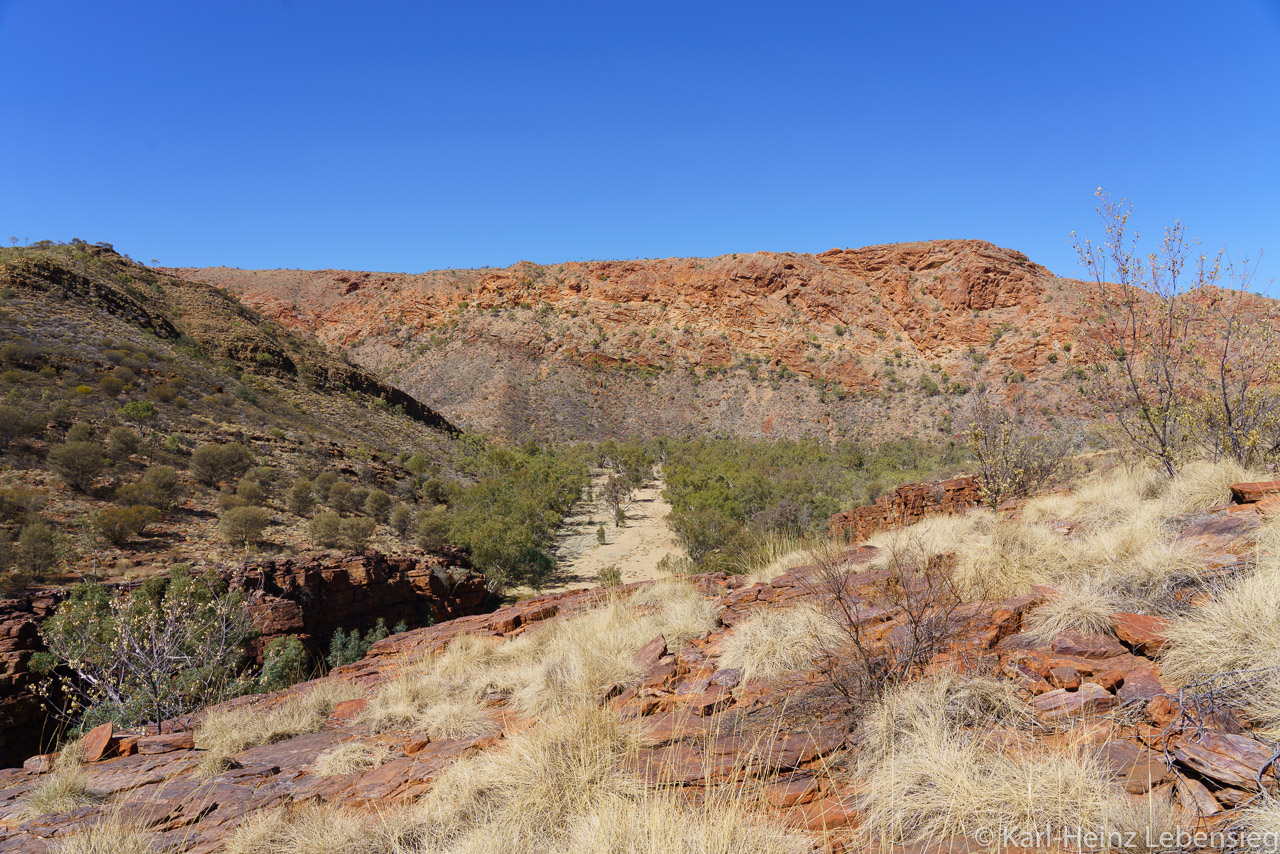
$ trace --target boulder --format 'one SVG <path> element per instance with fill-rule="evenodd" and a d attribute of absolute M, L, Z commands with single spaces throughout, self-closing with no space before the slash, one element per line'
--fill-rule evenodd
<path fill-rule="evenodd" d="M 1227 785 L 1253 791 L 1257 791 L 1259 774 L 1266 765 L 1269 774 L 1274 780 L 1277 770 L 1269 765 L 1274 755 L 1274 750 L 1250 738 L 1207 730 L 1196 734 L 1186 734 L 1174 742 L 1172 753 L 1178 761 L 1202 775 Z"/>
<path fill-rule="evenodd" d="M 114 745 L 114 726 L 112 722 L 107 722 L 94 728 L 81 740 L 82 758 L 83 762 L 96 762 L 109 755 Z"/>
<path fill-rule="evenodd" d="M 138 739 L 136 743 L 137 753 L 145 755 L 154 755 L 168 753 L 181 750 L 191 750 L 195 748 L 193 732 L 177 732 L 145 736 Z"/>
<path fill-rule="evenodd" d="M 1143 655 L 1152 655 L 1161 651 L 1165 644 L 1164 634 L 1169 621 L 1156 616 L 1131 613 L 1118 613 L 1113 615 L 1116 633 L 1120 640 L 1131 648 L 1135 653 Z"/>
<path fill-rule="evenodd" d="M 1059 689 L 1034 697 L 1030 704 L 1041 717 L 1047 720 L 1052 720 L 1064 717 L 1101 712 L 1113 708 L 1116 704 L 1116 697 L 1094 683 L 1083 683 L 1078 691 L 1070 691 Z"/>
<path fill-rule="evenodd" d="M 1251 503 L 1259 501 L 1268 496 L 1280 494 L 1280 480 L 1273 480 L 1269 481 L 1236 483 L 1230 486 L 1233 500 L 1239 503 Z"/>
<path fill-rule="evenodd" d="M 1085 635 L 1069 632 L 1062 632 L 1054 640 L 1051 648 L 1054 653 L 1088 659 L 1107 659 L 1126 654 L 1128 650 L 1115 639 L 1100 635 Z"/>

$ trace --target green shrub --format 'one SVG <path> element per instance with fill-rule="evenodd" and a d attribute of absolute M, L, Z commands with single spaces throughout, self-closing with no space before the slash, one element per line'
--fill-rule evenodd
<path fill-rule="evenodd" d="M 263 663 L 258 679 L 257 690 L 261 692 L 270 692 L 279 691 L 307 678 L 313 668 L 311 658 L 300 638 L 292 635 L 286 635 L 272 640 L 267 646 L 263 655 Z"/>
<path fill-rule="evenodd" d="M 364 503 L 364 513 L 380 523 L 386 523 L 393 503 L 390 495 L 382 489 L 375 489 L 370 492 Z"/>
<path fill-rule="evenodd" d="M 388 522 L 392 529 L 400 539 L 405 539 L 407 535 L 413 520 L 412 513 L 405 504 L 397 503 L 392 509 L 389 515 Z"/>
<path fill-rule="evenodd" d="M 342 480 L 335 480 L 329 487 L 327 491 L 327 504 L 340 514 L 347 514 L 354 509 L 351 498 L 352 485 Z"/>
<path fill-rule="evenodd" d="M 608 566 L 600 571 L 598 578 L 601 586 L 606 588 L 619 586 L 622 582 L 622 577 L 621 570 L 616 566 Z"/>
<path fill-rule="evenodd" d="M 17 564 L 20 569 L 27 573 L 38 576 L 48 571 L 57 562 L 57 553 L 54 529 L 45 520 L 37 519 L 23 526 L 19 535 Z"/>
<path fill-rule="evenodd" d="M 96 531 L 113 545 L 122 546 L 134 537 L 142 533 L 148 524 L 158 519 L 159 513 L 155 508 L 143 505 L 122 507 L 106 507 L 94 514 L 93 526 Z"/>
<path fill-rule="evenodd" d="M 417 546 L 427 552 L 437 552 L 444 548 L 448 543 L 450 524 L 444 513 L 432 507 L 419 513 L 414 525 L 414 539 Z"/>
<path fill-rule="evenodd" d="M 55 714 L 69 723 L 86 727 L 110 720 L 120 726 L 135 727 L 145 723 L 170 720 L 240 693 L 248 682 L 241 672 L 244 648 L 253 631 L 242 593 L 227 593 L 224 584 L 214 575 L 196 576 L 183 567 L 174 567 L 168 577 L 152 576 L 131 592 L 113 592 L 89 581 L 75 586 L 53 616 L 43 622 L 39 631 L 48 651 L 31 656 L 31 670 L 45 676 L 44 695 L 49 698 L 65 697 L 65 705 L 55 706 Z"/>
<path fill-rule="evenodd" d="M 180 493 L 177 471 L 170 466 L 158 465 L 149 468 L 138 482 L 119 487 L 116 492 L 116 501 L 125 506 L 145 505 L 161 511 L 171 510 Z"/>
<path fill-rule="evenodd" d="M 193 451 L 190 466 L 192 475 L 199 481 L 210 486 L 235 480 L 244 475 L 252 464 L 253 457 L 248 448 L 238 442 L 225 444 L 202 444 Z"/>
<path fill-rule="evenodd" d="M 260 506 L 265 503 L 265 494 L 260 481 L 247 475 L 239 480 L 236 489 L 236 494 L 239 499 L 247 504 Z"/>
<path fill-rule="evenodd" d="M 43 431 L 46 425 L 43 417 L 29 413 L 26 409 L 7 405 L 0 405 L 0 450 L 5 449 L 13 440 L 35 435 Z"/>
<path fill-rule="evenodd" d="M 323 548 L 338 548 L 342 542 L 341 523 L 342 519 L 338 514 L 332 511 L 323 511 L 316 514 L 307 525 L 308 536 L 314 544 Z"/>
<path fill-rule="evenodd" d="M 332 487 L 339 482 L 339 478 L 334 472 L 328 471 L 323 471 L 315 478 L 313 486 L 316 495 L 321 502 L 328 503 Z"/>
<path fill-rule="evenodd" d="M 65 442 L 79 442 L 92 441 L 94 437 L 94 433 L 90 424 L 83 422 L 77 422 L 68 429 L 64 438 Z"/>
<path fill-rule="evenodd" d="M 309 515 L 314 505 L 314 500 L 312 482 L 304 478 L 298 478 L 291 487 L 287 496 L 287 505 L 290 512 L 300 517 L 305 517 Z"/>
<path fill-rule="evenodd" d="M 78 491 L 84 492 L 105 467 L 107 462 L 102 449 L 97 443 L 89 441 L 69 441 L 52 449 L 48 455 L 48 462 L 51 468 L 70 486 Z"/>
<path fill-rule="evenodd" d="M 230 508 L 222 516 L 219 523 L 219 529 L 225 541 L 232 545 L 247 547 L 260 541 L 263 532 L 270 520 L 270 514 L 265 510 L 258 507 L 243 506 Z"/>
<path fill-rule="evenodd" d="M 122 461 L 137 453 L 141 447 L 141 441 L 138 435 L 127 427 L 118 426 L 112 428 L 108 434 L 106 446 L 107 453 L 113 460 Z"/>
<path fill-rule="evenodd" d="M 141 422 L 156 419 L 158 411 L 154 404 L 149 401 L 130 401 L 117 410 L 117 414 L 126 419 L 135 422 Z"/>
<path fill-rule="evenodd" d="M 368 546 L 369 541 L 376 529 L 376 522 L 368 517 L 350 517 L 342 519 L 339 526 L 341 543 L 346 548 L 353 551 L 364 551 Z"/>
<path fill-rule="evenodd" d="M 353 629 L 348 633 L 339 630 L 331 637 L 330 652 L 326 660 L 332 668 L 354 663 L 364 658 L 373 643 L 390 636 L 384 618 L 379 618 L 374 627 L 362 637 L 357 629 Z"/>

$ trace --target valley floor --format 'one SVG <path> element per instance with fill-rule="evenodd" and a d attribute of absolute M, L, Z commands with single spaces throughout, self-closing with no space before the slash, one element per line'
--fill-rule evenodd
<path fill-rule="evenodd" d="M 680 555 L 682 551 L 666 522 L 671 507 L 662 496 L 664 484 L 660 478 L 634 493 L 632 500 L 624 509 L 627 517 L 620 528 L 614 524 L 611 511 L 600 497 L 607 474 L 597 475 L 593 485 L 593 500 L 567 519 L 556 546 L 558 568 L 543 592 L 551 592 L 597 586 L 601 571 L 614 566 L 620 570 L 623 583 L 662 578 L 657 566 L 660 560 L 667 555 Z M 605 531 L 605 543 L 598 543 L 597 532 L 602 524 Z"/>

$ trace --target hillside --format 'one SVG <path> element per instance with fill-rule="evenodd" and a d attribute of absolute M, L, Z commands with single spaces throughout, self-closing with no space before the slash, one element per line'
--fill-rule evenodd
<path fill-rule="evenodd" d="M 597 439 L 608 435 L 721 434 L 754 437 L 882 438 L 949 434 L 950 402 L 977 379 L 1005 387 L 1010 398 L 1025 398 L 1036 418 L 1075 414 L 1081 375 L 1070 356 L 1080 314 L 1080 283 L 1060 278 L 1020 253 L 979 241 L 936 241 L 828 251 L 818 255 L 763 252 L 707 258 L 595 262 L 543 265 L 521 262 L 507 269 L 445 270 L 416 275 L 343 271 L 184 269 L 175 274 L 216 283 L 287 328 L 307 332 L 469 429 L 514 436 Z"/>
<path fill-rule="evenodd" d="M 270 516 L 259 550 L 297 552 L 310 546 L 301 519 L 286 508 L 288 491 L 298 477 L 326 473 L 366 492 L 379 489 L 399 498 L 412 498 L 417 476 L 405 468 L 405 457 L 415 453 L 433 470 L 451 472 L 458 444 L 456 427 L 403 393 L 248 309 L 217 287 L 158 274 L 99 244 L 45 245 L 0 251 L 0 381 L 3 382 L 5 424 L 0 459 L 0 573 L 10 570 L 15 548 L 25 529 L 43 526 L 50 533 L 41 560 L 34 561 L 36 549 L 19 541 L 17 571 L 21 583 L 89 575 L 107 578 L 137 575 L 175 562 L 219 566 L 244 556 L 245 549 L 227 542 L 218 527 L 219 517 L 233 505 L 260 505 Z M 98 524 L 104 512 L 147 506 L 148 521 L 133 535 Z M 194 455 L 202 445 L 243 449 L 243 457 L 215 461 L 199 475 Z M 171 471 L 163 500 L 143 494 L 144 478 L 152 468 Z M 86 457 L 61 465 L 55 460 L 69 445 Z M 396 543 L 385 528 L 375 532 L 373 542 Z"/>

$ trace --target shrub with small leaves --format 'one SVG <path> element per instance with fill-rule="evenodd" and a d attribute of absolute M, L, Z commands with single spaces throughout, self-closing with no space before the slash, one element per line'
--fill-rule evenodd
<path fill-rule="evenodd" d="M 113 460 L 122 461 L 137 453 L 141 447 L 140 437 L 134 431 L 122 426 L 118 426 L 111 429 L 108 434 L 106 446 L 107 453 Z"/>
<path fill-rule="evenodd" d="M 282 690 L 307 678 L 313 667 L 310 655 L 301 640 L 292 634 L 272 639 L 264 651 L 262 667 L 258 679 L 257 689 L 261 692 L 272 692 Z"/>
<path fill-rule="evenodd" d="M 414 526 L 414 534 L 415 544 L 424 551 L 436 552 L 447 546 L 449 537 L 449 523 L 444 513 L 437 508 L 430 508 L 419 513 Z"/>
<path fill-rule="evenodd" d="M 305 478 L 298 478 L 291 487 L 287 495 L 287 505 L 290 512 L 300 517 L 305 517 L 309 515 L 314 506 L 313 483 Z"/>
<path fill-rule="evenodd" d="M 405 539 L 412 523 L 412 513 L 406 505 L 402 504 L 396 504 L 390 512 L 388 521 L 390 526 L 399 538 Z"/>
<path fill-rule="evenodd" d="M 176 470 L 170 466 L 158 465 L 149 468 L 138 482 L 119 487 L 116 491 L 116 501 L 125 506 L 145 505 L 163 511 L 171 509 L 179 496 L 180 489 Z"/>
<path fill-rule="evenodd" d="M 229 482 L 237 479 L 246 473 L 252 464 L 253 458 L 248 448 L 239 443 L 202 444 L 193 451 L 191 461 L 191 473 L 199 481 L 210 486 L 223 482 Z"/>
<path fill-rule="evenodd" d="M 316 514 L 307 525 L 308 536 L 314 544 L 323 548 L 336 548 L 342 544 L 341 517 L 333 511 L 323 511 Z"/>
<path fill-rule="evenodd" d="M 134 537 L 142 533 L 147 525 L 159 518 L 159 511 L 152 507 L 143 505 L 124 507 L 107 507 L 94 514 L 93 521 L 94 530 L 113 545 L 122 546 Z"/>
<path fill-rule="evenodd" d="M 38 576 L 50 569 L 57 562 L 57 551 L 54 530 L 48 523 L 41 519 L 36 519 L 23 526 L 19 534 L 17 566 L 25 572 Z"/>
<path fill-rule="evenodd" d="M 231 545 L 248 547 L 259 542 L 263 532 L 271 518 L 267 511 L 259 507 L 242 506 L 229 509 L 223 514 L 219 524 L 219 529 L 224 539 Z"/>
<path fill-rule="evenodd" d="M 364 503 L 364 513 L 380 523 L 386 522 L 393 503 L 389 494 L 381 489 L 375 489 L 369 493 Z"/>
<path fill-rule="evenodd" d="M 153 420 L 158 416 L 158 411 L 154 404 L 149 401 L 130 401 L 117 410 L 117 414 L 126 419 L 135 422 L 140 422 Z"/>
<path fill-rule="evenodd" d="M 84 492 L 105 467 L 107 462 L 101 446 L 91 441 L 69 441 L 52 449 L 48 455 L 48 462 L 51 468 L 70 486 L 78 491 Z"/>
<path fill-rule="evenodd" d="M 376 522 L 368 517 L 351 517 L 340 520 L 340 537 L 343 547 L 355 551 L 364 551 L 368 546 L 370 540 L 376 530 Z"/>

